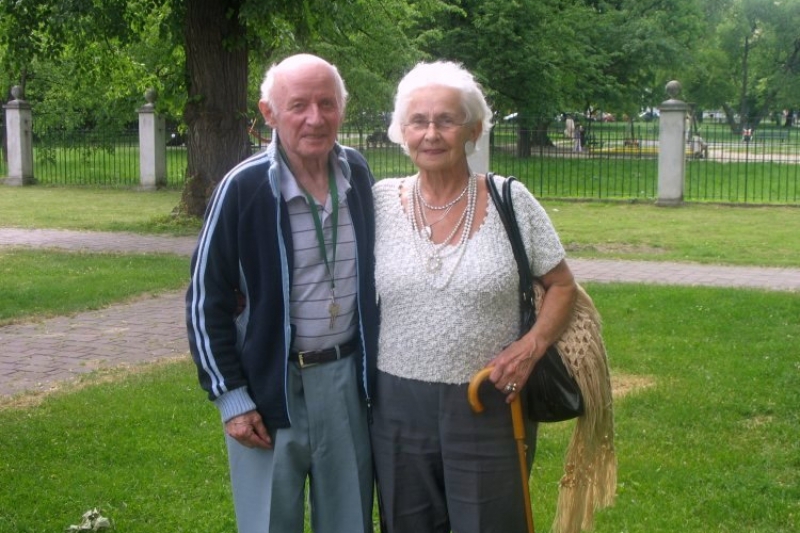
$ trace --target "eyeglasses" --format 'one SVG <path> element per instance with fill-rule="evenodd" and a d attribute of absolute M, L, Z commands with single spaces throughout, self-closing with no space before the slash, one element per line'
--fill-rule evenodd
<path fill-rule="evenodd" d="M 415 118 L 405 124 L 406 127 L 416 132 L 422 132 L 427 130 L 430 124 L 433 124 L 435 129 L 439 131 L 451 131 L 465 125 L 465 123 L 457 123 L 452 118 L 446 117 L 442 117 L 431 120 L 419 117 L 420 118 Z"/>

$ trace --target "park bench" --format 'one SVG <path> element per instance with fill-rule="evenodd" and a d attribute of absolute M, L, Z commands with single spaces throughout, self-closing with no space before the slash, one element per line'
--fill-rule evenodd
<path fill-rule="evenodd" d="M 753 134 L 754 140 L 763 142 L 774 141 L 776 140 L 782 143 L 788 141 L 788 131 L 784 130 L 756 130 Z"/>

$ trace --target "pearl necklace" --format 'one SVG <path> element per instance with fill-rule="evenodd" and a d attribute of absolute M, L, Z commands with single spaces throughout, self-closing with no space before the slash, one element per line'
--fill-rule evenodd
<path fill-rule="evenodd" d="M 433 226 L 437 224 L 446 218 L 449 214 L 453 207 L 454 206 L 449 206 L 439 218 L 434 221 L 429 223 L 427 220 L 427 216 L 425 215 L 424 210 L 420 210 L 421 217 L 423 226 L 422 231 L 424 231 L 426 237 L 429 239 L 432 237 L 432 232 Z"/>
<path fill-rule="evenodd" d="M 451 208 L 463 198 L 467 192 L 469 187 L 469 180 L 460 194 L 453 200 L 441 206 L 434 206 L 426 202 L 421 192 L 420 181 L 418 177 L 414 184 L 413 190 L 416 197 L 421 205 L 430 210 L 443 210 Z"/>
<path fill-rule="evenodd" d="M 428 282 L 435 289 L 440 290 L 445 288 L 449 283 L 465 251 L 474 219 L 477 200 L 477 177 L 474 173 L 469 176 L 467 188 L 467 204 L 459 219 L 448 236 L 440 243 L 436 244 L 431 240 L 429 226 L 419 227 L 417 223 L 417 216 L 424 222 L 423 205 L 414 193 L 415 188 L 418 187 L 419 176 L 409 194 L 411 204 L 410 215 L 415 252 L 428 274 Z M 454 254 L 458 254 L 448 272 L 443 272 L 444 259 Z M 448 247 L 449 243 L 454 239 L 460 228 L 461 236 L 455 245 Z"/>

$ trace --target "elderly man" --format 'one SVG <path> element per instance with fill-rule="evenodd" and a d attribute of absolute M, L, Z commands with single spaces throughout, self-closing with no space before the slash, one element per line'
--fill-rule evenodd
<path fill-rule="evenodd" d="M 240 533 L 301 533 L 304 527 L 305 493 L 307 479 L 312 527 L 316 533 L 372 532 L 373 475 L 367 423 L 374 369 L 378 321 L 373 278 L 374 213 L 370 186 L 374 180 L 363 155 L 335 142 L 343 118 L 347 93 L 337 68 L 318 57 L 301 53 L 270 67 L 263 82 L 259 110 L 275 132 L 267 150 L 242 162 L 221 181 L 211 200 L 192 263 L 186 308 L 189 342 L 201 384 L 220 411 L 225 429 L 236 518 Z"/>

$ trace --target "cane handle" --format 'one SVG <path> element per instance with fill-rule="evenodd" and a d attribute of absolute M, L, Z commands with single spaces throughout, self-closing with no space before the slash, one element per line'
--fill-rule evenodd
<path fill-rule="evenodd" d="M 476 413 L 480 413 L 484 411 L 484 407 L 479 398 L 479 390 L 480 386 L 490 375 L 494 367 L 486 367 L 475 374 L 475 375 L 470 382 L 468 388 L 468 399 L 472 410 Z"/>

